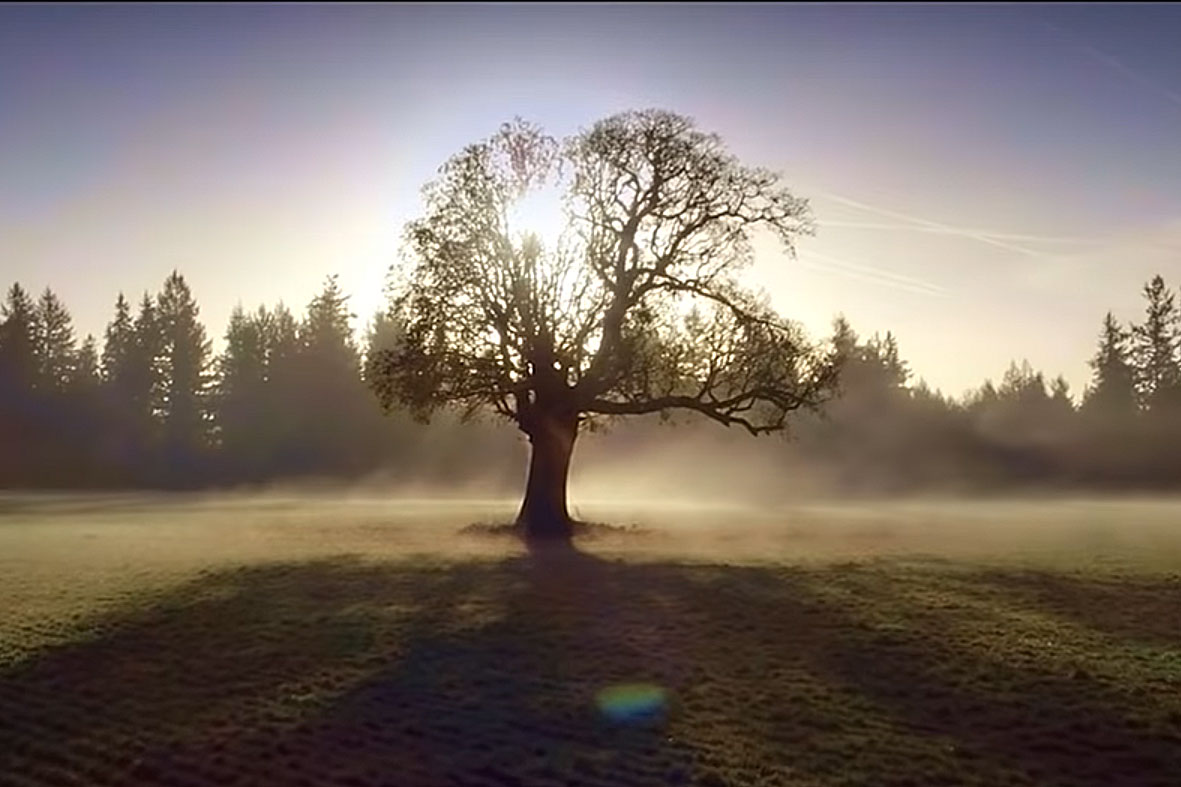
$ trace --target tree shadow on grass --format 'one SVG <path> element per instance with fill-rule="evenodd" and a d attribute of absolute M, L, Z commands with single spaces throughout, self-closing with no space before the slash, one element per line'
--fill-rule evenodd
<path fill-rule="evenodd" d="M 1144 677 L 1118 683 L 1065 666 L 1058 653 L 1039 658 L 1035 648 L 1097 648 L 1093 638 L 1039 642 L 1042 621 L 1030 621 L 1025 632 L 1007 628 L 1020 624 L 1025 598 L 1019 587 L 1008 594 L 998 586 L 992 613 L 972 604 L 960 591 L 965 576 L 961 566 L 951 571 L 901 572 L 887 563 L 882 566 L 813 571 L 797 577 L 801 586 L 789 596 L 806 605 L 819 602 L 825 624 L 811 628 L 803 648 L 826 685 L 854 691 L 856 708 L 867 703 L 891 722 L 884 729 L 871 723 L 874 713 L 860 715 L 874 733 L 861 760 L 863 768 L 880 768 L 892 753 L 907 751 L 910 765 L 865 784 L 1021 783 L 1051 785 L 1171 785 L 1181 770 L 1181 703 L 1175 693 L 1153 695 Z M 771 615 L 782 588 L 768 587 L 762 594 L 749 589 L 742 593 L 752 617 Z M 1108 651 L 1085 654 L 1136 669 L 1119 644 Z M 1130 588 L 1131 604 L 1142 598 L 1139 583 Z M 752 574 L 752 583 L 767 586 L 768 577 Z M 1044 575 L 1038 583 L 1053 583 L 1054 575 Z"/>
<path fill-rule="evenodd" d="M 929 614 L 892 589 L 890 571 L 763 568 L 674 563 L 621 563 L 570 553 L 436 565 L 339 560 L 253 567 L 209 574 L 144 609 L 106 622 L 91 639 L 48 651 L 0 675 L 0 784 L 179 785 L 559 785 L 1060 784 L 1167 783 L 1181 767 L 1178 749 L 1166 750 L 1157 730 L 1129 726 L 1129 718 L 1152 700 L 1114 696 L 1093 681 L 1058 678 L 1028 665 L 1012 666 L 988 644 L 954 637 L 956 610 Z M 607 685 L 650 683 L 669 692 L 667 712 L 630 724 L 608 721 L 595 706 L 596 693 Z"/>
<path fill-rule="evenodd" d="M 1181 649 L 1181 579 L 1149 577 L 1087 577 L 1043 572 L 990 570 L 977 573 L 970 578 L 981 591 L 995 595 L 1001 595 L 1116 637 Z"/>
<path fill-rule="evenodd" d="M 616 683 L 643 681 L 663 686 L 676 678 L 642 643 L 620 635 L 619 623 L 644 605 L 623 603 L 611 584 L 602 582 L 596 560 L 573 553 L 563 556 L 429 566 L 344 560 L 250 568 L 208 575 L 141 612 L 103 623 L 94 638 L 46 652 L 0 676 L 0 774 L 34 784 L 449 784 L 686 783 L 692 776 L 687 746 L 667 739 L 661 714 L 614 724 L 597 713 L 595 692 Z"/>

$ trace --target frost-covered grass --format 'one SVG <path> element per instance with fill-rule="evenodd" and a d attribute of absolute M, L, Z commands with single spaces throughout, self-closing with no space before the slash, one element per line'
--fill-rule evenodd
<path fill-rule="evenodd" d="M 581 517 L 641 526 L 631 532 L 586 540 L 580 554 L 532 559 L 510 539 L 457 535 L 466 523 L 511 518 L 512 502 L 439 503 L 338 497 L 12 497 L 0 499 L 0 785 L 280 785 L 844 785 L 1175 785 L 1181 761 L 1181 506 L 1166 501 L 810 504 L 777 511 L 588 504 Z M 594 700 L 609 686 L 638 683 L 662 688 L 666 708 L 631 724 L 602 715 Z"/>

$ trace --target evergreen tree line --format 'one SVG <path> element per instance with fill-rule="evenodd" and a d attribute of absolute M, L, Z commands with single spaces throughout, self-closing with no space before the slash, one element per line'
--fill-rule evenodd
<path fill-rule="evenodd" d="M 1174 294 L 1158 275 L 1143 287 L 1143 321 L 1122 326 L 1109 311 L 1102 320 L 1095 353 L 1089 363 L 1093 375 L 1079 402 L 1074 401 L 1062 376 L 1049 380 L 1027 362 L 1012 363 L 998 385 L 990 381 L 956 401 L 920 382 L 914 383 L 892 335 L 863 342 L 842 318 L 837 320 L 834 339 L 847 359 L 842 374 L 843 395 L 830 406 L 827 417 L 800 425 L 800 454 L 816 458 L 843 488 L 895 489 L 1048 487 L 1110 489 L 1167 489 L 1181 487 L 1181 315 Z"/>
<path fill-rule="evenodd" d="M 272 308 L 233 309 L 226 331 L 224 352 L 214 358 L 193 294 L 183 276 L 174 270 L 155 296 L 145 293 L 135 306 L 120 293 L 100 347 L 92 335 L 78 343 L 68 310 L 49 288 L 35 299 L 17 283 L 8 290 L 0 316 L 0 486 L 12 488 L 140 487 L 185 488 L 314 477 L 354 478 L 382 469 L 405 476 L 465 468 L 473 472 L 504 461 L 503 450 L 476 427 L 476 446 L 468 445 L 472 429 L 460 430 L 454 420 L 426 431 L 405 417 L 383 417 L 362 378 L 362 352 L 351 330 L 347 299 L 332 276 L 299 318 L 281 303 Z M 376 317 L 365 338 L 369 345 L 389 335 L 390 325 Z"/>
<path fill-rule="evenodd" d="M 425 427 L 401 413 L 383 417 L 364 380 L 364 358 L 389 341 L 396 327 L 380 314 L 371 320 L 360 343 L 354 335 L 346 297 L 332 276 L 299 317 L 283 305 L 231 312 L 223 352 L 215 358 L 192 293 L 183 276 L 174 270 L 155 296 L 145 293 L 135 305 L 120 293 L 100 346 L 92 335 L 78 341 L 67 308 L 50 289 L 36 298 L 14 283 L 0 308 L 0 486 L 11 488 L 189 488 L 315 477 L 356 478 L 379 472 L 392 480 L 452 481 L 479 477 L 502 489 L 519 485 L 525 451 L 512 429 L 462 423 L 456 415 Z M 1090 384 L 1076 405 L 1063 378 L 1048 380 L 1026 362 L 1012 364 L 998 385 L 990 381 L 960 400 L 948 397 L 913 379 L 893 335 L 862 340 L 843 318 L 836 321 L 832 340 L 844 357 L 840 396 L 818 416 L 805 415 L 795 424 L 793 441 L 775 444 L 773 456 L 834 487 L 874 491 L 1052 486 L 1065 488 L 1164 489 L 1181 486 L 1181 309 L 1159 275 L 1144 286 L 1144 320 L 1123 326 L 1109 312 L 1102 320 Z M 667 438 L 641 424 L 591 445 L 593 453 L 629 455 L 637 443 Z M 694 424 L 692 433 L 718 429 L 713 424 Z"/>

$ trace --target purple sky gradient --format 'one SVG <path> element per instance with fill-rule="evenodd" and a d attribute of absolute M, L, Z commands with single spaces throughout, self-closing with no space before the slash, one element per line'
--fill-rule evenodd
<path fill-rule="evenodd" d="M 1051 375 L 1063 373 L 1079 393 L 1104 311 L 1138 319 L 1140 285 L 1154 272 L 1181 283 L 1181 5 L 776 6 L 730 5 L 231 6 L 0 6 L 0 279 L 38 290 L 51 285 L 72 309 L 80 333 L 101 333 L 120 289 L 135 299 L 178 266 L 195 289 L 209 333 L 219 340 L 232 306 L 285 301 L 300 310 L 329 273 L 338 273 L 363 319 L 378 307 L 385 270 L 396 260 L 402 224 L 417 210 L 419 189 L 446 157 L 519 114 L 562 136 L 617 110 L 657 106 L 691 115 L 748 161 L 781 170 L 797 193 L 812 200 L 820 230 L 800 243 L 797 261 L 761 247 L 758 271 L 778 306 L 819 334 L 842 311 L 863 334 L 893 329 L 917 374 L 955 396 L 1024 357 Z"/>

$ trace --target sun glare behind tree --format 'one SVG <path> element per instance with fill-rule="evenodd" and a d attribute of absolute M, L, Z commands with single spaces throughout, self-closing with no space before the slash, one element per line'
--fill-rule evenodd
<path fill-rule="evenodd" d="M 530 439 L 533 454 L 518 524 L 527 539 L 567 541 L 572 533 L 565 492 L 573 447 L 580 428 L 624 416 L 685 410 L 759 434 L 784 430 L 793 410 L 818 407 L 833 392 L 838 364 L 836 352 L 810 344 L 798 326 L 774 313 L 763 294 L 740 286 L 737 275 L 752 262 L 752 232 L 771 229 L 789 252 L 797 235 L 811 230 L 808 204 L 781 185 L 777 174 L 739 164 L 716 136 L 698 131 L 689 119 L 669 112 L 648 110 L 611 116 L 561 143 L 520 119 L 448 160 L 425 190 L 426 213 L 407 226 L 407 264 L 394 268 L 390 315 L 398 326 L 396 344 L 372 355 L 366 377 L 384 407 L 407 406 L 424 420 L 440 407 L 456 406 L 471 414 L 486 409 L 513 421 Z"/>

